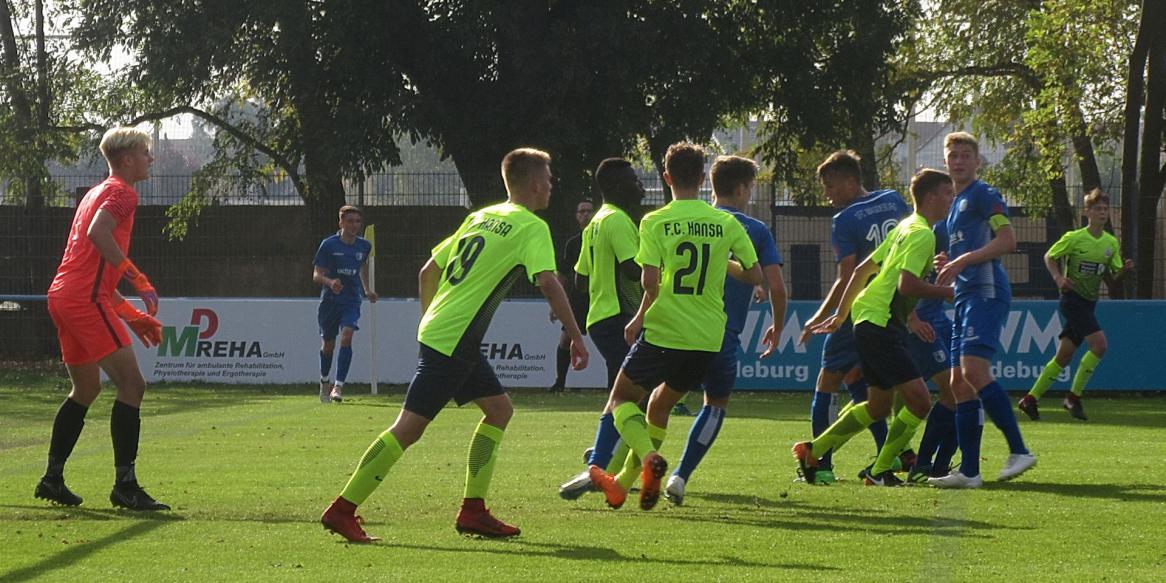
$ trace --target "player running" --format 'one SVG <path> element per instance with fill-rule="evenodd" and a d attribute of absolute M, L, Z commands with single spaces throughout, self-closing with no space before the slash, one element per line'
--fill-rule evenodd
<path fill-rule="evenodd" d="M 1081 361 L 1063 405 L 1075 419 L 1087 420 L 1080 400 L 1086 386 L 1107 350 L 1107 340 L 1094 314 L 1102 279 L 1112 273 L 1115 280 L 1121 280 L 1133 267 L 1133 261 L 1121 259 L 1117 238 L 1103 229 L 1109 214 L 1109 196 L 1099 189 L 1094 189 L 1084 199 L 1088 226 L 1064 234 L 1049 250 L 1044 257 L 1045 264 L 1061 292 L 1059 310 L 1065 321 L 1055 356 L 1046 366 L 1027 395 L 1020 400 L 1017 407 L 1033 420 L 1040 420 L 1037 402 L 1072 359 L 1077 349 L 1084 342 L 1089 346 Z M 1060 261 L 1066 262 L 1066 269 L 1062 270 Z"/>
<path fill-rule="evenodd" d="M 715 441 L 723 423 L 731 392 L 734 387 L 741 348 L 740 338 L 753 296 L 754 286 L 726 277 L 724 285 L 724 308 L 727 318 L 720 350 L 703 382 L 704 404 L 693 421 L 681 459 L 665 487 L 665 496 L 675 505 L 683 505 L 686 486 L 692 474 Z M 784 321 L 787 296 L 782 275 L 782 259 L 771 233 L 764 223 L 741 212 L 749 205 L 756 181 L 757 165 L 752 159 L 735 156 L 719 156 L 710 171 L 713 188 L 713 204 L 716 208 L 729 213 L 741 223 L 750 239 L 762 269 L 772 310 L 772 323 L 762 339 L 768 347 L 761 358 L 769 356 L 776 347 L 781 325 Z M 666 428 L 671 407 L 680 401 L 685 395 L 663 385 L 655 389 L 647 414 L 650 425 Z"/>
<path fill-rule="evenodd" d="M 339 210 L 339 231 L 321 242 L 314 259 L 313 282 L 322 286 L 318 314 L 318 321 L 322 342 L 320 354 L 320 387 L 319 398 L 322 403 L 342 401 L 342 392 L 352 360 L 352 336 L 358 328 L 362 295 L 374 304 L 378 298 L 368 284 L 368 259 L 372 250 L 371 242 L 359 236 L 363 220 L 362 210 L 354 206 L 344 205 Z M 335 383 L 329 381 L 329 375 L 338 333 L 340 341 Z"/>
<path fill-rule="evenodd" d="M 672 190 L 673 201 L 643 218 L 640 225 L 640 244 L 635 260 L 642 268 L 644 295 L 638 311 L 625 329 L 625 342 L 633 345 L 616 378 L 603 414 L 612 414 L 614 432 L 601 423 L 593 450 L 611 451 L 616 440 L 622 438 L 642 464 L 640 508 L 648 511 L 658 503 L 661 481 L 667 470 L 667 462 L 655 450 L 664 439 L 665 429 L 647 422 L 638 402 L 651 390 L 663 384 L 667 390 L 682 393 L 696 388 L 707 373 L 723 341 L 726 319 L 723 302 L 723 284 L 730 265 L 754 285 L 763 281 L 754 248 L 743 226 L 730 214 L 716 209 L 697 197 L 704 180 L 704 151 L 700 146 L 682 142 L 671 145 L 665 155 L 665 180 Z M 628 491 L 599 465 L 589 466 L 590 478 L 614 509 L 622 506 Z M 740 263 L 729 261 L 730 252 Z"/>
<path fill-rule="evenodd" d="M 158 311 L 159 298 L 153 286 L 127 256 L 139 197 L 132 185 L 148 178 L 152 160 L 149 134 L 133 128 L 117 127 L 104 133 L 99 147 L 109 166 L 109 177 L 88 191 L 77 207 L 62 259 L 48 293 L 48 310 L 57 329 L 62 355 L 72 383 L 72 390 L 56 414 L 52 430 L 46 471 L 35 489 L 35 497 L 68 506 L 81 505 L 82 499 L 66 487 L 62 472 L 83 428 L 87 411 L 102 390 L 100 374 L 103 370 L 118 390 L 109 420 L 114 454 L 115 482 L 109 497 L 112 505 L 133 510 L 170 510 L 169 506 L 152 498 L 137 482 L 135 468 L 140 436 L 140 409 L 146 387 L 126 330 L 126 323 L 147 348 L 161 342 L 161 323 L 153 317 Z M 123 277 L 133 286 L 146 307 L 147 313 L 138 312 L 115 288 Z"/>
<path fill-rule="evenodd" d="M 924 169 L 913 177 L 910 189 L 916 212 L 895 227 L 869 257 L 856 268 L 848 283 L 836 313 L 814 328 L 814 333 L 828 333 L 838 329 L 850 316 L 853 305 L 853 326 L 863 374 L 873 388 L 868 400 L 851 408 L 823 433 L 810 442 L 799 442 L 791 449 L 806 483 L 815 483 L 820 457 L 843 446 L 848 440 L 878 419 L 883 419 L 891 413 L 893 391 L 898 391 L 905 403 L 891 424 L 886 441 L 872 467 L 862 474 L 867 485 L 894 486 L 902 483 L 892 472 L 893 461 L 909 442 L 931 407 L 930 395 L 905 345 L 907 316 L 913 311 L 916 298 L 951 298 L 952 288 L 928 283 L 923 279 L 931 269 L 935 252 L 935 236 L 930 227 L 947 216 L 954 194 L 951 176 L 938 170 Z"/>
<path fill-rule="evenodd" d="M 576 371 L 585 368 L 589 356 L 565 294 L 556 276 L 553 246 L 547 224 L 532 212 L 547 208 L 551 192 L 550 155 L 538 150 L 523 147 L 507 154 L 500 165 L 509 200 L 471 213 L 452 235 L 437 245 L 419 275 L 422 316 L 418 331 L 420 354 L 417 370 L 407 390 L 404 405 L 395 422 L 369 446 L 343 491 L 321 515 L 323 527 L 353 542 L 370 542 L 377 539 L 365 533 L 354 511 L 376 489 L 405 450 L 418 441 L 430 423 L 451 399 L 460 405 L 473 401 L 484 414 L 470 441 L 464 497 L 455 525 L 458 532 L 489 537 L 508 537 L 520 534 L 520 530 L 493 517 L 484 504 L 496 462 L 497 450 L 513 412 L 513 405 L 479 346 L 500 301 L 523 273 L 540 289 L 572 338 L 572 361 Z"/>
<path fill-rule="evenodd" d="M 881 190 L 869 193 L 862 187 L 860 157 L 853 151 L 846 150 L 833 153 L 817 167 L 817 173 L 824 195 L 833 207 L 840 209 L 831 221 L 831 240 L 837 266 L 837 276 L 830 290 L 815 314 L 805 322 L 800 342 L 804 345 L 811 335 L 811 330 L 835 312 L 845 287 L 856 265 L 876 248 L 900 220 L 910 214 L 910 209 L 899 193 L 893 190 Z M 859 360 L 850 322 L 845 322 L 825 339 L 819 373 L 811 406 L 812 435 L 818 436 L 831 424 L 833 415 L 838 409 L 839 386 L 845 382 L 853 404 L 867 400 L 867 383 L 862 377 L 857 367 Z M 822 458 L 817 474 L 817 483 L 826 484 L 835 481 L 831 451 Z M 887 431 L 885 422 L 880 421 L 869 426 L 877 448 L 882 448 Z"/>
<path fill-rule="evenodd" d="M 947 219 L 949 242 L 948 255 L 941 258 L 937 284 L 955 284 L 955 310 L 951 354 L 958 365 L 953 370 L 952 389 L 957 401 L 955 420 L 961 457 L 960 468 L 947 476 L 928 479 L 930 485 L 947 488 L 977 488 L 983 484 L 979 465 L 983 413 L 987 414 L 1005 435 L 1011 453 L 997 479 L 1007 480 L 1017 477 L 1036 464 L 1037 458 L 1026 448 L 1008 396 L 990 372 L 991 361 L 998 347 L 1001 328 L 1008 315 L 1011 299 L 1011 288 L 1000 257 L 1015 250 L 1016 242 L 1003 199 L 998 191 L 977 178 L 980 161 L 978 143 L 972 135 L 965 132 L 954 132 L 945 137 L 945 161 L 958 194 Z"/>

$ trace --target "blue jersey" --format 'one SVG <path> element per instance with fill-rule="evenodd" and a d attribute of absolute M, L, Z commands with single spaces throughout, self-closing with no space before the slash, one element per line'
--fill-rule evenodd
<path fill-rule="evenodd" d="M 931 323 L 948 321 L 945 309 L 945 301 L 941 298 L 932 298 L 928 299 L 919 299 L 915 310 L 918 318 L 923 321 Z M 935 243 L 936 253 L 948 251 L 948 236 L 945 221 L 938 221 L 932 228 L 935 235 L 936 245 Z M 934 283 L 937 273 L 933 270 L 927 278 L 929 282 Z"/>
<path fill-rule="evenodd" d="M 720 205 L 716 208 L 730 213 L 742 224 L 757 254 L 759 265 L 763 268 L 772 265 L 784 265 L 772 235 L 764 223 L 732 207 Z M 739 336 L 743 329 L 752 299 L 753 286 L 727 276 L 724 291 L 724 308 L 727 316 L 726 329 L 733 337 Z"/>
<path fill-rule="evenodd" d="M 857 199 L 832 217 L 831 237 L 836 262 L 840 262 L 845 256 L 854 255 L 857 264 L 870 255 L 886 236 L 902 219 L 911 214 L 911 209 L 896 190 L 879 190 Z"/>
<path fill-rule="evenodd" d="M 994 236 L 990 220 L 998 214 L 1007 225 L 1008 210 L 999 192 L 978 179 L 958 194 L 954 201 L 947 219 L 947 229 L 949 236 L 948 260 L 953 260 L 966 253 L 982 248 L 988 244 Z M 968 297 L 975 297 L 1011 301 L 1011 288 L 1000 257 L 991 261 L 969 266 L 960 273 L 955 282 L 955 298 L 957 302 Z"/>
<path fill-rule="evenodd" d="M 325 239 L 321 242 L 314 260 L 314 265 L 325 269 L 327 277 L 339 279 L 343 287 L 339 294 L 334 293 L 328 286 L 323 286 L 321 293 L 321 300 L 329 300 L 339 303 L 352 303 L 359 304 L 364 294 L 360 274 L 360 269 L 369 256 L 371 245 L 367 240 L 358 236 L 352 245 L 346 244 L 337 233 Z"/>

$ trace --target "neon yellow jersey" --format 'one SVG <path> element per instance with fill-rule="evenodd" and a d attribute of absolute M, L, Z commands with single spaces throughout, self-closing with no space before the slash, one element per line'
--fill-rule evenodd
<path fill-rule="evenodd" d="M 471 213 L 453 234 L 432 249 L 432 258 L 442 270 L 441 280 L 437 291 L 420 322 L 417 337 L 418 341 L 447 356 L 476 357 L 481 341 L 497 308 L 515 281 L 525 272 L 533 283 L 537 274 L 555 269 L 553 245 L 547 224 L 523 206 L 506 202 Z"/>
<path fill-rule="evenodd" d="M 891 231 L 871 255 L 871 259 L 880 266 L 880 270 L 855 299 L 852 311 L 852 318 L 855 324 L 866 321 L 884 328 L 891 319 L 904 326 L 908 315 L 913 310 L 918 298 L 901 295 L 897 289 L 901 271 L 906 271 L 922 279 L 932 268 L 935 251 L 935 235 L 925 218 L 916 213 L 903 220 Z"/>
<path fill-rule="evenodd" d="M 640 246 L 635 259 L 642 266 L 658 266 L 661 271 L 660 292 L 644 317 L 644 339 L 651 344 L 665 348 L 716 352 L 720 350 L 725 331 L 726 319 L 723 306 L 723 292 L 728 260 L 732 254 L 747 269 L 757 263 L 756 251 L 744 228 L 732 214 L 718 210 L 701 200 L 674 200 L 667 205 L 644 216 L 640 225 Z"/>
<path fill-rule="evenodd" d="M 637 310 L 642 297 L 642 288 L 639 281 L 626 277 L 620 270 L 620 264 L 635 257 L 639 244 L 639 234 L 634 223 L 628 214 L 618 207 L 604 203 L 583 232 L 580 256 L 575 266 L 576 273 L 588 277 L 588 290 L 590 302 L 586 325 L 590 326 L 605 319 L 621 314 L 630 318 Z"/>
<path fill-rule="evenodd" d="M 1066 277 L 1071 281 L 1073 291 L 1087 300 L 1097 300 L 1099 296 L 1099 288 L 1104 276 L 1108 272 L 1120 272 L 1124 263 L 1120 255 L 1118 241 L 1112 234 L 1103 231 L 1099 237 L 1094 237 L 1085 227 L 1064 234 L 1049 250 L 1048 254 L 1055 259 L 1064 259 L 1068 265 L 1064 271 Z"/>

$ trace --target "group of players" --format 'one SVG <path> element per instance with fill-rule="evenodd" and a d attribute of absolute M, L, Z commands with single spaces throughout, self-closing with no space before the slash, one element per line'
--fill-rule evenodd
<path fill-rule="evenodd" d="M 831 454 L 866 427 L 875 435 L 879 457 L 859 475 L 870 485 L 896 485 L 895 466 L 908 461 L 911 481 L 966 488 L 980 486 L 979 451 L 984 411 L 1004 434 L 1012 451 L 998 479 L 1012 479 L 1035 465 L 1005 393 L 988 368 L 1010 302 L 1010 288 L 1000 257 L 1016 248 L 1005 203 L 998 192 L 978 179 L 979 147 L 971 135 L 957 131 L 944 141 L 947 172 L 925 169 L 912 179 L 913 214 L 895 191 L 864 192 L 856 154 L 835 152 L 817 169 L 826 197 L 839 211 L 832 224 L 839 278 L 802 334 L 828 334 L 812 408 L 813 439 L 793 446 L 801 477 L 808 483 L 833 482 Z M 768 298 L 774 319 L 764 334 L 765 357 L 774 351 L 787 308 L 781 257 L 766 225 L 744 214 L 756 183 L 757 165 L 746 157 L 720 156 L 712 166 L 713 205 L 698 198 L 705 179 L 705 153 L 697 144 L 672 144 L 664 158 L 664 176 L 674 200 L 634 221 L 644 191 L 630 162 L 617 158 L 605 159 L 594 173 L 602 204 L 581 235 L 575 283 L 589 295 L 585 327 L 604 360 L 611 389 L 584 470 L 559 488 L 567 500 L 598 489 L 611 507 L 620 508 L 637 477 L 641 479 L 639 506 L 651 510 L 661 494 L 682 505 L 687 482 L 720 431 L 735 378 L 741 332 L 751 300 Z M 357 543 L 377 540 L 364 531 L 356 511 L 448 402 L 475 403 L 484 414 L 470 442 L 463 502 L 454 524 L 459 532 L 490 537 L 515 536 L 520 530 L 495 518 L 484 505 L 502 438 L 514 409 L 479 345 L 494 313 L 514 282 L 524 275 L 542 291 L 563 328 L 567 359 L 576 371 L 587 366 L 589 354 L 559 277 L 548 225 L 533 213 L 548 206 L 552 180 L 550 155 L 532 148 L 511 151 L 500 165 L 509 200 L 472 212 L 456 231 L 436 246 L 419 275 L 422 316 L 418 330 L 419 360 L 399 415 L 366 449 L 349 481 L 320 518 L 325 528 Z M 157 292 L 127 256 L 137 198 L 132 184 L 147 177 L 152 158 L 147 133 L 116 127 L 100 143 L 111 174 L 80 201 L 48 303 L 73 385 L 54 422 L 46 472 L 34 494 L 64 506 L 82 503 L 64 484 L 63 468 L 79 436 L 87 409 L 101 390 L 99 372 L 105 370 L 118 392 L 110 423 L 116 461 L 112 504 L 135 510 L 168 510 L 143 490 L 134 475 L 144 383 L 121 318 L 147 347 L 160 342 Z M 1086 198 L 1089 226 L 1069 233 L 1050 250 L 1045 259 L 1061 290 L 1065 330 L 1056 356 L 1018 407 L 1038 419 L 1036 402 L 1084 342 L 1089 346 L 1065 406 L 1083 420 L 1079 396 L 1106 348 L 1093 311 L 1101 278 L 1130 270 L 1112 237 L 1101 230 L 1108 216 L 1108 198 L 1098 191 Z M 321 243 L 312 279 L 322 286 L 320 401 L 340 401 L 362 296 L 377 301 L 367 284 L 367 241 L 359 237 L 360 209 L 345 207 L 340 210 L 340 232 Z M 694 421 L 680 462 L 662 489 L 669 465 L 659 453 L 673 406 L 691 390 L 704 390 L 704 405 Z M 133 308 L 115 289 L 123 277 L 136 289 L 148 312 Z M 336 383 L 327 380 L 336 335 L 342 340 Z M 852 403 L 836 412 L 838 385 L 846 383 Z M 928 424 L 915 457 L 908 446 L 925 417 Z M 941 396 L 933 406 L 925 383 L 934 380 Z M 963 451 L 959 468 L 948 472 L 955 449 Z M 954 301 L 956 318 L 949 322 L 943 301 Z M 892 394 L 902 397 L 896 413 Z"/>

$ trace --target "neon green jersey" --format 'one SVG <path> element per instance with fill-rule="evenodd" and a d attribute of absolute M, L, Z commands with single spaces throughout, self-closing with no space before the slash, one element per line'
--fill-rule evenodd
<path fill-rule="evenodd" d="M 880 266 L 879 271 L 855 299 L 852 311 L 852 318 L 855 324 L 866 321 L 884 328 L 891 319 L 904 326 L 909 313 L 913 310 L 918 298 L 901 295 L 897 289 L 901 271 L 906 271 L 921 279 L 931 270 L 935 253 L 935 235 L 925 218 L 916 213 L 903 220 L 889 233 L 871 255 L 871 260 Z"/>
<path fill-rule="evenodd" d="M 728 259 L 732 253 L 746 270 L 758 262 L 756 252 L 745 230 L 733 214 L 718 210 L 701 200 L 675 200 L 660 209 L 645 215 L 640 224 L 640 246 L 635 260 L 643 266 L 658 266 L 661 271 L 660 292 L 644 316 L 644 339 L 651 344 L 666 348 L 715 352 L 720 350 L 725 331 L 726 317 L 723 306 L 723 291 Z"/>
<path fill-rule="evenodd" d="M 1064 271 L 1065 276 L 1071 281 L 1073 291 L 1087 300 L 1097 300 L 1099 296 L 1099 288 L 1104 276 L 1108 272 L 1120 272 L 1123 266 L 1123 261 L 1119 252 L 1119 244 L 1116 238 L 1110 233 L 1103 231 L 1099 237 L 1094 237 L 1085 227 L 1064 234 L 1049 250 L 1048 254 L 1055 259 L 1065 259 L 1067 265 Z"/>
<path fill-rule="evenodd" d="M 533 283 L 537 274 L 555 269 L 553 245 L 547 223 L 520 205 L 506 202 L 481 209 L 469 215 L 455 233 L 432 249 L 432 258 L 443 271 L 438 289 L 421 320 L 417 335 L 418 341 L 447 356 L 476 357 L 483 337 L 495 311 L 515 281 L 525 272 Z"/>
<path fill-rule="evenodd" d="M 621 314 L 629 318 L 635 314 L 642 297 L 642 288 L 639 281 L 626 277 L 620 270 L 620 263 L 635 258 L 639 244 L 639 234 L 634 223 L 628 214 L 618 207 L 604 203 L 583 232 L 579 259 L 575 266 L 576 273 L 588 277 L 588 289 L 590 301 L 586 325 L 590 326 L 607 318 Z"/>

